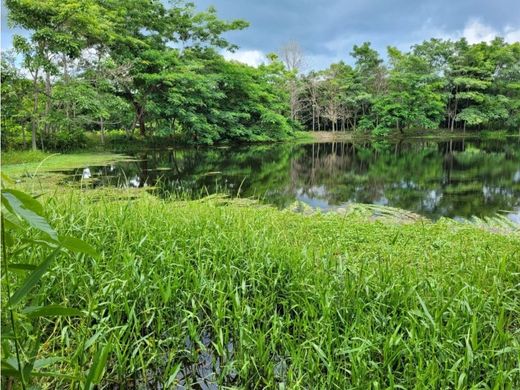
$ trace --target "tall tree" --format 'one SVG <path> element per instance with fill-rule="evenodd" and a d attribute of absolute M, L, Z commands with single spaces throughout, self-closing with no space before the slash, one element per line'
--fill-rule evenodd
<path fill-rule="evenodd" d="M 282 46 L 280 50 L 279 56 L 286 68 L 287 72 L 287 79 L 286 84 L 289 95 L 290 115 L 291 120 L 296 121 L 301 107 L 300 92 L 301 94 L 301 84 L 298 76 L 304 64 L 304 54 L 302 49 L 298 43 L 294 41 L 291 41 Z"/>
<path fill-rule="evenodd" d="M 135 108 L 135 121 L 138 125 L 142 136 L 146 136 L 146 117 L 150 98 L 157 91 L 158 85 L 162 86 L 169 81 L 162 77 L 169 74 L 169 63 L 177 54 L 173 46 L 195 47 L 211 46 L 233 50 L 235 47 L 222 37 L 223 32 L 245 28 L 248 24 L 241 20 L 227 22 L 219 20 L 213 7 L 204 12 L 196 13 L 194 4 L 181 1 L 168 8 L 160 0 L 130 0 L 122 3 L 118 1 L 108 1 L 107 6 L 113 16 L 111 21 L 114 27 L 112 39 L 104 43 L 109 55 L 118 65 L 125 66 L 128 71 L 123 80 L 116 79 L 118 94 L 124 98 Z"/>
<path fill-rule="evenodd" d="M 66 64 L 68 59 L 77 58 L 83 49 L 93 42 L 106 39 L 110 26 L 105 23 L 105 16 L 96 0 L 87 0 L 80 2 L 69 0 L 6 0 L 6 4 L 9 10 L 9 23 L 19 26 L 32 31 L 29 39 L 19 36 L 14 36 L 14 46 L 24 57 L 24 65 L 31 73 L 33 80 L 33 97 L 34 105 L 32 123 L 32 147 L 34 151 L 37 147 L 36 140 L 38 129 L 39 116 L 37 108 L 40 94 L 39 79 L 45 72 L 45 87 L 46 106 L 45 113 L 48 117 L 51 103 L 50 76 L 57 71 L 53 58 L 54 54 L 61 54 Z"/>
<path fill-rule="evenodd" d="M 394 128 L 402 132 L 403 128 L 436 128 L 442 119 L 445 104 L 442 92 L 442 82 L 428 62 L 423 58 L 411 53 L 402 53 L 398 49 L 390 47 L 387 51 L 391 66 L 388 77 L 388 90 L 384 96 L 378 98 L 375 103 L 374 109 L 379 119 L 379 128 L 383 131 Z"/>

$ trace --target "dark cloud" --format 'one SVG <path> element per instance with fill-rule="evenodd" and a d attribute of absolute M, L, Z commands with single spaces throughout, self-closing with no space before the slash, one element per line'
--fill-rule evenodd
<path fill-rule="evenodd" d="M 201 11 L 211 5 L 215 6 L 220 17 L 226 19 L 245 19 L 252 25 L 246 30 L 228 33 L 227 37 L 247 52 L 243 57 L 256 57 L 252 51 L 266 53 L 278 50 L 286 41 L 298 41 L 308 56 L 310 67 L 322 67 L 333 61 L 341 59 L 349 60 L 349 53 L 353 45 L 368 41 L 372 41 L 374 47 L 384 54 L 387 45 L 394 45 L 401 49 L 407 49 L 411 45 L 432 37 L 457 38 L 463 35 L 474 37 L 487 37 L 495 33 L 502 35 L 508 34 L 509 40 L 520 40 L 520 0 L 348 0 L 194 0 Z M 5 10 L 2 2 L 2 48 L 11 47 L 12 30 L 6 25 Z"/>
<path fill-rule="evenodd" d="M 389 44 L 403 49 L 430 37 L 451 37 L 456 38 L 463 35 L 466 27 L 476 20 L 482 26 L 504 36 L 506 31 L 520 30 L 520 0 L 397 0 L 393 1 L 383 0 L 323 0 L 319 1 L 301 0 L 198 0 L 196 5 L 202 10 L 213 4 L 221 17 L 226 19 L 243 18 L 251 23 L 250 29 L 231 33 L 227 36 L 245 50 L 259 50 L 265 53 L 276 50 L 285 42 L 292 40 L 298 41 L 310 57 L 325 62 L 342 58 L 347 59 L 353 44 L 371 41 L 374 47 L 383 52 Z"/>

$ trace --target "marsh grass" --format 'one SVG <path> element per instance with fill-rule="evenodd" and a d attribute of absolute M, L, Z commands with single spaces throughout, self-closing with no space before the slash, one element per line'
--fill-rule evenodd
<path fill-rule="evenodd" d="M 38 151 L 14 151 L 2 153 L 2 171 L 14 179 L 18 179 L 21 176 L 34 176 L 39 173 L 43 173 L 55 170 L 64 170 L 83 167 L 90 165 L 105 165 L 117 161 L 125 160 L 130 158 L 123 155 L 105 152 L 103 153 L 77 153 L 71 154 L 49 153 L 45 153 Z"/>
<path fill-rule="evenodd" d="M 304 215 L 288 210 L 282 211 L 253 202 L 211 197 L 197 201 L 161 200 L 146 193 L 135 197 L 111 196 L 105 192 L 67 191 L 47 200 L 54 226 L 61 233 L 83 238 L 101 253 L 99 260 L 86 257 L 60 258 L 41 285 L 39 301 L 84 308 L 85 316 L 74 319 L 42 319 L 43 355 L 66 357 L 50 367 L 66 376 L 43 384 L 53 389 L 74 386 L 89 368 L 98 344 L 112 344 L 102 388 L 164 387 L 217 384 L 225 388 L 457 388 L 520 388 L 520 239 L 518 234 L 496 234 L 474 226 L 442 219 L 434 224 L 423 219 L 405 224 L 371 219 L 359 212 Z M 41 253 L 30 253 L 28 261 L 37 262 Z"/>

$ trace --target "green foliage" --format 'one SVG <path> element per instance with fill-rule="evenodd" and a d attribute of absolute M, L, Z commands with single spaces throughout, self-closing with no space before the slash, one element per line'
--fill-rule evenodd
<path fill-rule="evenodd" d="M 130 386 L 128 377 L 138 384 L 191 387 L 199 378 L 195 367 L 204 367 L 207 382 L 221 386 L 256 388 L 280 384 L 289 387 L 369 388 L 375 380 L 383 387 L 425 388 L 516 387 L 519 345 L 515 333 L 518 310 L 519 237 L 515 234 L 498 234 L 472 225 L 446 220 L 433 223 L 406 215 L 395 223 L 396 210 L 356 208 L 344 215 L 315 213 L 308 216 L 286 210 L 281 211 L 246 200 L 238 201 L 216 197 L 199 201 L 160 200 L 150 196 L 127 200 L 97 193 L 92 198 L 78 193 L 60 195 L 50 218 L 58 232 L 70 228 L 83 234 L 102 253 L 96 262 L 67 258 L 52 264 L 52 282 L 42 284 L 41 293 L 53 300 L 67 296 L 72 307 L 82 306 L 96 314 L 90 318 L 86 315 L 66 323 L 50 317 L 48 327 L 58 331 L 45 333 L 46 352 L 51 356 L 63 356 L 62 351 L 70 351 L 62 361 L 49 363 L 49 368 L 58 367 L 65 372 L 83 373 L 94 355 L 99 363 L 91 365 L 88 374 L 74 378 L 40 378 L 40 385 L 57 388 L 89 384 Z M 382 214 L 385 222 L 373 220 L 372 213 Z M 95 347 L 102 339 L 107 347 Z"/>
<path fill-rule="evenodd" d="M 59 358 L 41 358 L 40 348 L 44 334 L 41 330 L 42 320 L 49 321 L 49 317 L 76 317 L 84 315 L 81 310 L 54 304 L 44 304 L 45 297 L 36 292 L 41 285 L 41 280 L 52 265 L 55 259 L 65 251 L 72 253 L 83 253 L 93 256 L 97 256 L 96 250 L 83 241 L 73 237 L 60 237 L 48 222 L 42 205 L 34 197 L 15 189 L 4 187 L 12 181 L 6 176 L 2 174 L 2 192 L 1 196 L 2 206 L 1 229 L 2 253 L 2 281 L 3 295 L 7 298 L 2 300 L 2 379 L 10 383 L 14 378 L 24 390 L 33 381 L 33 377 L 60 377 L 61 373 L 41 371 L 44 366 L 63 359 Z M 29 253 L 38 254 L 37 258 L 44 259 L 37 263 L 13 263 L 19 259 L 26 261 Z M 22 306 L 22 301 L 27 304 Z"/>
<path fill-rule="evenodd" d="M 47 148 L 51 150 L 57 150 L 66 152 L 80 149 L 85 148 L 88 144 L 88 142 L 84 131 L 77 129 L 68 131 L 65 129 L 61 129 L 49 134 L 48 136 L 44 137 L 44 141 Z"/>
<path fill-rule="evenodd" d="M 86 143 L 81 133 L 93 131 L 104 145 L 107 131 L 124 129 L 126 138 L 121 144 L 137 138 L 146 142 L 155 137 L 207 144 L 232 141 L 275 141 L 291 137 L 296 129 L 359 131 L 380 135 L 416 129 L 518 129 L 520 122 L 520 43 L 507 43 L 499 37 L 489 43 L 468 44 L 467 40 L 449 41 L 433 39 L 414 46 L 406 53 L 389 46 L 387 63 L 368 42 L 352 47 L 353 68 L 341 61 L 324 70 L 300 74 L 298 68 L 285 64 L 274 54 L 267 55 L 266 64 L 256 68 L 224 59 L 217 51 L 237 49 L 223 37 L 229 31 L 246 28 L 248 24 L 242 20 L 224 21 L 219 19 L 214 8 L 198 13 L 194 4 L 182 0 L 167 4 L 159 0 L 134 0 L 125 2 L 88 0 L 83 3 L 72 0 L 7 0 L 10 23 L 31 31 L 30 37 L 14 36 L 14 50 L 23 57 L 21 73 L 12 53 L 2 57 L 3 134 L 2 143 L 3 148 L 27 149 L 30 141 L 33 149 L 68 150 L 84 147 Z"/>
<path fill-rule="evenodd" d="M 107 130 L 125 129 L 126 138 L 133 138 L 137 126 L 141 138 L 180 136 L 192 142 L 211 144 L 220 141 L 259 141 L 284 139 L 292 133 L 292 125 L 284 116 L 287 105 L 281 87 L 272 81 L 280 76 L 280 68 L 271 64 L 258 69 L 237 63 L 229 63 L 213 49 L 237 49 L 221 36 L 226 31 L 245 28 L 248 23 L 238 20 L 228 22 L 218 19 L 214 8 L 197 13 L 193 4 L 182 1 L 167 6 L 161 1 L 136 0 L 124 3 L 88 1 L 81 7 L 74 1 L 60 2 L 49 0 L 43 2 L 10 0 L 6 3 L 11 23 L 30 30 L 32 34 L 28 39 L 16 35 L 14 47 L 24 56 L 23 66 L 32 75 L 32 82 L 21 76 L 10 57 L 2 58 L 2 90 L 8 115 L 2 124 L 7 130 L 2 141 L 6 147 L 26 146 L 25 132 L 30 133 L 33 147 L 64 151 L 86 146 L 85 131 L 97 131 L 103 144 Z M 20 96 L 25 96 L 24 105 L 20 105 Z"/>
<path fill-rule="evenodd" d="M 468 44 L 464 39 L 454 42 L 434 39 L 412 47 L 410 52 L 404 53 L 392 47 L 388 47 L 388 64 L 383 63 L 377 52 L 371 48 L 369 43 L 354 47 L 351 54 L 355 61 L 355 67 L 346 74 L 333 70 L 345 65 L 340 62 L 321 72 L 313 72 L 302 78 L 304 84 L 302 101 L 309 103 L 300 115 L 300 120 L 315 131 L 317 124 L 324 124 L 323 128 L 337 129 L 341 123 L 342 130 L 348 129 L 369 132 L 378 135 L 388 134 L 393 131 L 403 132 L 408 129 L 434 129 L 444 126 L 452 130 L 483 127 L 517 129 L 520 95 L 518 85 L 520 78 L 520 45 L 516 43 L 508 44 L 498 37 L 490 43 Z"/>

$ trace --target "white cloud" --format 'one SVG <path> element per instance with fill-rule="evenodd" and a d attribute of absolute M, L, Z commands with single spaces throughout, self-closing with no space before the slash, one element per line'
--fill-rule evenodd
<path fill-rule="evenodd" d="M 470 44 L 478 43 L 483 41 L 488 42 L 494 39 L 498 35 L 498 31 L 497 31 L 491 27 L 484 24 L 477 19 L 474 19 L 467 22 L 461 35 L 464 36 Z"/>
<path fill-rule="evenodd" d="M 509 43 L 520 41 L 520 27 L 507 26 L 500 31 L 495 29 L 492 27 L 483 23 L 478 19 L 471 19 L 466 24 L 461 35 L 467 39 L 468 43 L 472 44 L 482 42 L 491 42 L 495 37 L 499 36 L 504 38 L 506 42 L 511 42 Z"/>
<path fill-rule="evenodd" d="M 235 52 L 224 51 L 222 54 L 226 60 L 234 60 L 251 66 L 256 67 L 266 62 L 266 56 L 262 51 L 258 50 L 238 50 Z"/>
<path fill-rule="evenodd" d="M 519 27 L 515 29 L 515 28 L 511 26 L 507 26 L 504 30 L 504 37 L 506 41 L 511 43 L 516 42 L 520 42 L 520 27 Z"/>
<path fill-rule="evenodd" d="M 507 43 L 520 42 L 520 26 L 516 26 L 507 25 L 501 29 L 498 29 L 486 24 L 477 18 L 472 18 L 467 21 L 462 30 L 448 31 L 443 27 L 436 26 L 430 19 L 427 19 L 423 26 L 412 34 L 412 40 L 403 43 L 397 47 L 404 49 L 423 39 L 428 39 L 432 37 L 443 39 L 457 40 L 463 37 L 471 44 L 483 42 L 490 42 L 496 37 L 502 37 Z"/>

